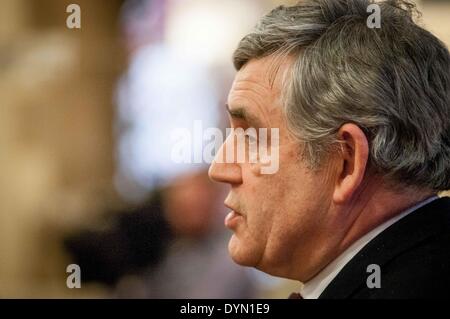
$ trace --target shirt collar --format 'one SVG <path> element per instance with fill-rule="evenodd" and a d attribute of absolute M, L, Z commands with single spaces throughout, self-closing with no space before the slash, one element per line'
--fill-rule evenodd
<path fill-rule="evenodd" d="M 432 196 L 390 219 L 372 230 L 357 240 L 343 252 L 334 260 L 330 263 L 320 272 L 310 280 L 302 285 L 301 290 L 301 294 L 304 299 L 317 299 L 325 289 L 349 261 L 367 244 L 379 234 L 390 226 L 409 214 L 423 206 L 439 198 L 438 196 Z"/>

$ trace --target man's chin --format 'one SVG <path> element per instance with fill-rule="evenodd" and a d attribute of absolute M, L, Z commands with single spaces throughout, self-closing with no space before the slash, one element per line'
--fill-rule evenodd
<path fill-rule="evenodd" d="M 255 267 L 258 263 L 259 258 L 255 255 L 255 250 L 251 248 L 251 246 L 246 244 L 234 234 L 233 234 L 229 242 L 228 246 L 228 250 L 231 257 L 234 262 L 242 266 Z"/>

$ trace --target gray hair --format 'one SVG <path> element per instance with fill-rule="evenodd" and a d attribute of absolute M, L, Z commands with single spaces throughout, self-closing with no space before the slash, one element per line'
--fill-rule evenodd
<path fill-rule="evenodd" d="M 413 21 L 417 12 L 414 5 L 406 1 L 390 0 L 376 2 L 381 10 L 381 28 L 369 28 L 366 23 L 370 14 L 366 11 L 372 0 L 304 0 L 293 6 L 280 6 L 264 16 L 254 30 L 242 39 L 233 57 L 235 67 L 238 71 L 250 60 L 272 55 L 291 56 L 294 60 L 284 91 L 284 111 L 289 127 L 298 139 L 304 142 L 304 155 L 311 166 L 317 168 L 324 158 L 337 142 L 336 133 L 344 123 L 354 123 L 362 129 L 368 138 L 370 150 L 369 168 L 381 174 L 394 184 L 427 189 L 436 191 L 450 189 L 450 55 L 444 44 Z"/>

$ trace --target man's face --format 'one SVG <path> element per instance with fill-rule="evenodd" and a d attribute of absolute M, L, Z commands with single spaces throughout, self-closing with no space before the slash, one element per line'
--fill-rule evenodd
<path fill-rule="evenodd" d="M 242 265 L 255 267 L 263 271 L 274 275 L 298 279 L 311 274 L 310 263 L 314 263 L 314 255 L 320 255 L 320 245 L 328 235 L 324 233 L 331 200 L 333 185 L 329 168 L 312 172 L 302 160 L 300 145 L 288 132 L 287 124 L 282 112 L 281 93 L 281 83 L 282 75 L 290 66 L 289 61 L 282 64 L 273 82 L 270 77 L 271 57 L 249 61 L 237 74 L 228 97 L 227 107 L 230 115 L 230 120 L 232 128 L 267 128 L 269 132 L 273 128 L 279 128 L 279 146 L 273 150 L 279 152 L 279 170 L 274 174 L 261 174 L 261 166 L 257 163 L 224 163 L 212 162 L 209 173 L 211 178 L 217 181 L 230 184 L 231 189 L 225 201 L 225 205 L 235 212 L 226 218 L 226 226 L 234 231 L 229 244 L 229 251 L 234 261 Z M 229 135 L 215 158 L 221 157 L 235 140 Z"/>

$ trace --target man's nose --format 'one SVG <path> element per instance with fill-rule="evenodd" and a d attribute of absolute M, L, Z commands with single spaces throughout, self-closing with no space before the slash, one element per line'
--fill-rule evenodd
<path fill-rule="evenodd" d="M 242 176 L 241 167 L 236 161 L 236 156 L 233 156 L 233 161 L 227 161 L 226 156 L 226 150 L 235 149 L 226 146 L 230 143 L 234 142 L 233 139 L 227 138 L 227 140 L 223 143 L 210 166 L 208 174 L 213 181 L 232 184 L 238 184 L 242 183 Z"/>

